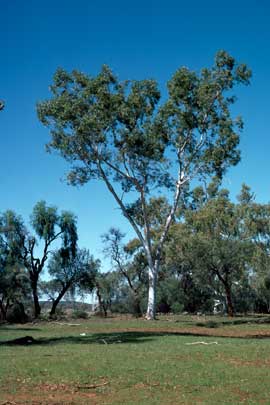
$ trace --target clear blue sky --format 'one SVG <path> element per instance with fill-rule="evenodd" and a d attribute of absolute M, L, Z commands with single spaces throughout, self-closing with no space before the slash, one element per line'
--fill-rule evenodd
<path fill-rule="evenodd" d="M 223 183 L 236 195 L 242 182 L 249 184 L 256 193 L 258 201 L 270 201 L 269 157 L 270 141 L 268 122 L 270 111 L 269 95 L 270 91 L 270 2 L 266 0 L 228 0 L 223 2 L 208 0 L 181 1 L 173 0 L 138 1 L 54 0 L 8 0 L 1 2 L 0 15 L 0 97 L 6 101 L 6 109 L 0 113 L 0 183 L 1 189 L 0 212 L 12 208 L 27 221 L 34 205 L 38 200 L 43 199 L 64 209 L 72 210 L 78 217 L 80 245 L 88 248 L 97 256 L 101 257 L 100 235 L 108 230 L 109 226 L 119 226 L 126 232 L 129 228 L 103 184 L 91 183 L 79 189 L 73 188 L 60 181 L 68 167 L 61 158 L 46 153 L 44 145 L 49 139 L 49 133 L 38 121 L 35 110 L 36 101 L 49 97 L 48 86 L 57 67 L 61 66 L 67 69 L 76 68 L 92 74 L 96 74 L 103 63 L 109 64 L 121 79 L 156 78 L 160 84 L 161 89 L 165 89 L 166 82 L 177 68 L 183 65 L 196 69 L 211 65 L 216 51 L 221 48 L 227 50 L 240 61 L 247 63 L 253 70 L 252 86 L 236 91 L 239 98 L 235 111 L 244 117 L 245 127 L 241 140 L 242 161 L 237 167 L 229 171 Z"/>

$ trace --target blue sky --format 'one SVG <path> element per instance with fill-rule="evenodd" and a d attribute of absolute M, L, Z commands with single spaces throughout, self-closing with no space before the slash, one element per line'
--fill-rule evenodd
<path fill-rule="evenodd" d="M 253 70 L 252 86 L 237 90 L 238 101 L 235 108 L 236 114 L 244 117 L 245 127 L 241 140 L 242 160 L 239 165 L 228 172 L 223 184 L 232 191 L 232 197 L 237 194 L 243 181 L 249 184 L 255 192 L 258 201 L 268 202 L 270 198 L 269 159 L 270 139 L 267 119 L 270 115 L 269 95 L 270 91 L 269 69 L 270 63 L 270 2 L 266 0 L 229 0 L 222 2 L 209 0 L 179 1 L 128 1 L 54 0 L 14 0 L 1 3 L 0 26 L 0 46 L 1 52 L 0 75 L 0 97 L 6 101 L 6 109 L 0 113 L 0 183 L 1 189 L 0 210 L 13 209 L 27 221 L 35 203 L 42 199 L 61 208 L 73 211 L 78 217 L 80 245 L 88 248 L 97 256 L 102 257 L 100 235 L 108 230 L 110 226 L 118 226 L 127 233 L 129 228 L 103 184 L 94 182 L 78 189 L 66 185 L 61 179 L 68 167 L 61 158 L 45 153 L 45 143 L 49 141 L 49 131 L 38 122 L 35 109 L 36 102 L 49 96 L 48 86 L 57 67 L 61 66 L 69 70 L 75 68 L 91 74 L 96 74 L 103 63 L 109 64 L 120 79 L 132 79 L 155 78 L 160 84 L 161 91 L 165 89 L 166 82 L 178 67 L 184 65 L 196 70 L 211 65 L 217 49 L 225 49 L 240 61 L 248 64 Z"/>

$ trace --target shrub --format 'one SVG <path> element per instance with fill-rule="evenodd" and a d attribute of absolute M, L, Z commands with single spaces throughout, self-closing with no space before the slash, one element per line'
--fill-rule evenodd
<path fill-rule="evenodd" d="M 171 305 L 171 309 L 174 314 L 179 314 L 183 312 L 184 306 L 184 305 L 178 302 L 176 302 Z"/>
<path fill-rule="evenodd" d="M 24 306 L 23 304 L 18 302 L 18 303 L 13 304 L 9 310 L 8 309 L 7 317 L 7 321 L 13 323 L 24 323 L 28 321 L 28 317 L 26 313 L 25 312 Z"/>
<path fill-rule="evenodd" d="M 74 310 L 72 314 L 72 318 L 75 319 L 88 319 L 89 316 L 87 312 L 82 310 Z"/>

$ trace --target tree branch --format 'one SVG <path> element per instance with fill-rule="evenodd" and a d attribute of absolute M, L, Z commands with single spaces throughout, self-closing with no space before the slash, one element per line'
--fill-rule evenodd
<path fill-rule="evenodd" d="M 146 245 L 144 238 L 142 234 L 137 225 L 131 216 L 129 215 L 125 206 L 117 194 L 111 183 L 105 173 L 101 165 L 100 160 L 98 160 L 97 163 L 98 169 L 102 178 L 104 181 L 108 189 L 111 193 L 117 202 L 121 209 L 124 215 L 128 220 L 132 226 L 140 241 L 145 249 Z"/>

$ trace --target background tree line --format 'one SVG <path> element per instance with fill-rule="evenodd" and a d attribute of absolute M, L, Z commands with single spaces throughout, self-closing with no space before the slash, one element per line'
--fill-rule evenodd
<path fill-rule="evenodd" d="M 236 202 L 231 202 L 228 190 L 220 188 L 220 181 L 216 178 L 206 187 L 199 186 L 186 193 L 180 201 L 165 246 L 157 283 L 157 312 L 168 312 L 209 313 L 222 312 L 232 316 L 238 313 L 270 311 L 270 263 L 269 259 L 270 205 L 257 203 L 253 194 L 248 186 L 243 185 Z M 111 228 L 102 238 L 104 245 L 104 254 L 111 259 L 111 269 L 107 272 L 100 272 L 100 262 L 91 255 L 87 249 L 80 249 L 77 245 L 76 217 L 70 212 L 61 212 L 42 201 L 35 205 L 30 221 L 33 233 L 28 230 L 20 217 L 12 211 L 7 211 L 0 216 L 0 312 L 2 320 L 6 320 L 9 312 L 14 315 L 14 309 L 22 320 L 26 319 L 24 309 L 35 318 L 41 315 L 40 297 L 51 301 L 50 316 L 54 316 L 58 305 L 68 292 L 75 300 L 78 294 L 95 292 L 100 312 L 107 316 L 108 312 L 131 313 L 137 316 L 142 316 L 147 311 L 148 265 L 144 250 L 139 240 L 135 239 L 125 242 L 125 236 L 118 228 Z M 152 222 L 152 236 L 153 244 L 159 237 L 168 203 L 165 196 L 151 199 L 147 208 Z M 47 274 L 46 281 L 41 278 L 46 268 Z M 36 250 L 38 244 L 41 253 L 38 257 Z M 137 216 L 142 214 L 138 209 Z"/>
<path fill-rule="evenodd" d="M 219 312 L 233 316 L 237 313 L 256 312 L 269 312 L 270 282 L 269 240 L 270 230 L 270 204 L 257 204 L 249 186 L 243 185 L 236 202 L 231 202 L 228 190 L 222 189 L 217 178 L 205 188 L 197 187 L 181 201 L 166 242 L 157 284 L 157 312 L 166 312 L 212 313 Z M 147 295 L 147 261 L 141 246 L 137 239 L 131 241 L 126 245 L 122 243 L 123 236 L 119 230 L 112 228 L 104 238 L 106 245 L 106 252 L 110 254 L 114 268 L 114 283 L 111 283 L 111 289 L 104 289 L 104 295 L 112 311 L 129 312 L 139 315 L 146 311 Z M 158 217 L 162 214 L 162 208 L 166 202 L 165 197 L 153 201 L 149 210 L 155 207 L 153 214 L 158 221 L 152 239 L 158 238 L 159 230 Z M 109 272 L 107 281 L 111 279 L 113 273 Z M 102 279 L 106 279 L 105 273 Z"/>

